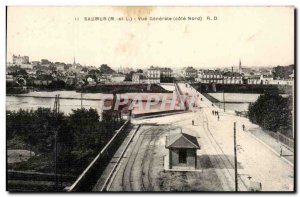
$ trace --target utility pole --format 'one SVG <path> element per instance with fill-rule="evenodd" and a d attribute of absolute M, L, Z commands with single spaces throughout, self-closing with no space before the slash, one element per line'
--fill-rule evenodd
<path fill-rule="evenodd" d="M 81 92 L 81 110 L 83 107 L 83 101 L 82 98 L 83 100 L 82 95 L 82 90 Z"/>
<path fill-rule="evenodd" d="M 236 142 L 236 122 L 234 122 L 234 157 L 235 173 L 235 191 L 238 192 L 238 178 L 237 163 L 237 156 L 236 145 L 237 147 Z"/>
<path fill-rule="evenodd" d="M 225 113 L 225 98 L 224 89 L 223 91 L 223 101 L 224 111 Z"/>
<path fill-rule="evenodd" d="M 57 191 L 58 189 L 58 184 L 57 167 L 57 151 L 58 153 L 57 148 L 57 134 L 58 132 L 56 127 L 54 130 L 54 157 L 55 173 L 55 187 Z M 54 109 L 53 109 L 55 113 L 56 117 L 56 121 L 58 121 L 59 109 L 59 93 L 55 98 Z"/>

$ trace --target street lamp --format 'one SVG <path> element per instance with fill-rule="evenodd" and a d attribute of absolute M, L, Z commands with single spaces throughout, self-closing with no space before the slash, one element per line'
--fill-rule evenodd
<path fill-rule="evenodd" d="M 225 97 L 224 88 L 223 90 L 223 101 L 224 113 L 225 111 Z"/>
<path fill-rule="evenodd" d="M 237 163 L 237 150 L 236 146 L 237 148 L 236 141 L 236 122 L 234 122 L 234 158 L 235 174 L 235 191 L 238 192 L 238 178 Z"/>

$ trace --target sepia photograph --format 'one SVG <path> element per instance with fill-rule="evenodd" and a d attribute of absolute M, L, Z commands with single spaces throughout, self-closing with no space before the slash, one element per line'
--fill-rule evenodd
<path fill-rule="evenodd" d="M 125 193 L 130 192 L 159 192 L 163 193 L 178 192 L 237 192 L 241 193 L 264 192 L 296 192 L 296 171 L 295 96 L 296 9 L 292 6 L 218 6 L 212 7 L 190 6 L 6 6 L 6 93 L 5 97 L 6 117 L 6 192 L 60 192 L 64 193 L 85 192 Z"/>

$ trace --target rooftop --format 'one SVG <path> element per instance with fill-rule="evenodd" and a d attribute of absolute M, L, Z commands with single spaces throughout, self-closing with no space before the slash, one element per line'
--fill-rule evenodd
<path fill-rule="evenodd" d="M 196 149 L 200 149 L 200 145 L 199 145 L 196 137 L 189 135 L 185 133 L 178 133 L 180 134 L 175 134 L 167 136 L 166 141 L 166 148 L 187 148 Z"/>

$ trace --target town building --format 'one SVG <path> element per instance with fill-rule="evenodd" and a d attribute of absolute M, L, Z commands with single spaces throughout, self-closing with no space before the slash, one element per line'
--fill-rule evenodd
<path fill-rule="evenodd" d="M 267 75 L 261 75 L 261 83 L 265 85 L 272 84 L 273 84 L 273 75 L 269 74 Z"/>
<path fill-rule="evenodd" d="M 57 71 L 64 71 L 65 69 L 65 68 L 64 64 L 57 64 L 56 67 Z"/>
<path fill-rule="evenodd" d="M 150 68 L 146 70 L 144 74 L 145 74 L 147 81 L 150 84 L 156 84 L 160 83 L 160 73 L 161 71 L 159 67 L 157 67 L 151 66 Z"/>
<path fill-rule="evenodd" d="M 29 63 L 27 64 L 22 64 L 18 65 L 21 66 L 19 67 L 26 70 L 27 69 L 33 69 L 33 65 Z"/>
<path fill-rule="evenodd" d="M 19 56 L 13 55 L 13 59 L 12 57 L 13 61 L 13 64 L 18 65 L 27 64 L 31 63 L 29 61 L 29 57 L 27 56 L 23 56 L 17 55 Z"/>
<path fill-rule="evenodd" d="M 171 68 L 163 67 L 165 68 L 160 68 L 160 72 L 161 78 L 169 77 L 173 77 L 173 70 Z"/>
<path fill-rule="evenodd" d="M 31 62 L 32 66 L 39 66 L 41 64 L 40 61 L 33 61 Z"/>
<path fill-rule="evenodd" d="M 7 74 L 6 77 L 6 82 L 14 82 L 14 79 L 13 75 L 11 75 Z"/>
<path fill-rule="evenodd" d="M 169 168 L 172 169 L 193 169 L 197 168 L 197 150 L 201 148 L 196 137 L 189 135 L 185 133 L 178 133 L 180 134 L 175 134 L 167 136 L 166 139 L 166 147 L 169 151 Z"/>
<path fill-rule="evenodd" d="M 143 73 L 134 73 L 132 76 L 132 83 L 147 83 L 147 80 Z"/>
<path fill-rule="evenodd" d="M 223 73 L 223 84 L 243 84 L 243 75 L 239 73 L 235 72 L 225 72 L 227 73 Z"/>
<path fill-rule="evenodd" d="M 96 83 L 94 79 L 92 77 L 88 77 L 87 80 L 88 84 L 91 85 L 96 85 Z"/>
<path fill-rule="evenodd" d="M 198 73 L 197 70 L 192 67 L 187 67 L 183 69 L 183 77 L 188 78 L 197 78 Z"/>
<path fill-rule="evenodd" d="M 257 84 L 261 84 L 262 83 L 261 78 L 261 76 L 259 75 L 251 75 L 253 76 L 248 76 L 244 79 L 246 79 L 246 84 L 256 85 Z"/>
<path fill-rule="evenodd" d="M 121 74 L 112 74 L 111 77 L 111 82 L 116 82 L 114 83 L 123 82 L 125 79 L 125 75 Z"/>
<path fill-rule="evenodd" d="M 209 84 L 209 83 L 213 83 L 222 84 L 223 82 L 223 76 L 221 71 L 219 70 L 198 70 L 197 76 L 198 77 L 194 79 L 198 82 Z"/>

